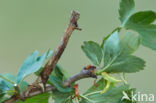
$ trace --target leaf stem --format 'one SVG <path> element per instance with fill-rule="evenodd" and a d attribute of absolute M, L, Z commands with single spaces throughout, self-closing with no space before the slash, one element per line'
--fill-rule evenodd
<path fill-rule="evenodd" d="M 12 81 L 5 77 L 1 75 L 0 74 L 0 78 L 4 79 L 5 80 L 14 85 L 15 84 L 17 84 L 13 81 Z"/>
<path fill-rule="evenodd" d="M 83 95 L 80 95 L 80 97 L 85 99 L 89 102 L 91 103 L 95 103 L 95 102 Z"/>

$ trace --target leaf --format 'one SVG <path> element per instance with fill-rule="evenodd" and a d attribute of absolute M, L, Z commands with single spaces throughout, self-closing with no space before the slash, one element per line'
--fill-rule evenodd
<path fill-rule="evenodd" d="M 65 80 L 69 78 L 69 73 L 68 75 L 67 71 L 64 70 L 61 66 L 62 65 L 56 64 L 55 69 L 54 67 L 54 71 L 52 75 L 56 76 L 57 77 L 62 80 Z"/>
<path fill-rule="evenodd" d="M 129 35 L 123 37 L 120 43 L 119 44 L 118 31 L 115 31 L 105 42 L 103 47 L 104 53 L 104 69 L 100 70 L 97 71 L 96 74 L 100 74 L 105 71 L 105 72 L 114 73 L 124 72 L 129 73 L 137 72 L 144 69 L 143 68 L 145 63 L 141 58 L 131 55 L 131 53 L 132 53 L 138 48 L 139 44 L 139 39 L 136 38 L 134 39 L 134 37 L 129 37 Z M 133 39 L 134 41 L 136 39 L 136 43 L 135 41 L 132 42 Z"/>
<path fill-rule="evenodd" d="M 119 13 L 120 17 L 119 18 L 121 22 L 122 26 L 123 27 L 129 19 L 132 14 L 133 13 L 135 4 L 134 5 L 134 0 L 121 0 L 120 5 Z"/>
<path fill-rule="evenodd" d="M 14 92 L 10 92 L 8 91 L 13 90 L 14 86 L 15 83 L 16 85 L 15 79 L 14 81 L 15 76 L 11 74 L 8 73 L 4 75 L 0 74 L 0 90 L 2 94 L 7 94 L 12 95 L 13 93 Z"/>
<path fill-rule="evenodd" d="M 52 93 L 52 97 L 54 101 L 54 103 L 73 103 L 71 97 L 73 93 L 69 92 L 71 93 L 63 93 L 56 90 L 57 91 L 53 91 Z"/>
<path fill-rule="evenodd" d="M 23 81 L 19 83 L 18 86 L 21 92 L 25 91 L 27 89 L 28 85 L 28 83 L 24 81 Z M 4 76 L 15 83 L 18 82 L 16 80 L 16 76 L 9 73 L 6 73 Z M 12 89 L 14 88 L 14 85 L 10 83 L 8 83 L 9 88 Z M 6 82 L 7 82 L 7 81 L 6 80 Z"/>
<path fill-rule="evenodd" d="M 5 81 L 0 78 L 0 99 L 4 96 L 9 89 L 9 87 Z"/>
<path fill-rule="evenodd" d="M 52 95 L 49 93 L 45 93 L 38 95 L 27 99 L 23 102 L 24 101 L 18 101 L 15 103 L 49 103 L 48 100 L 49 102 L 49 97 Z"/>
<path fill-rule="evenodd" d="M 98 43 L 91 41 L 87 41 L 89 42 L 84 42 L 84 45 L 81 46 L 82 49 L 86 55 L 93 63 L 93 64 L 98 65 L 100 65 L 101 61 L 103 56 L 101 48 L 99 45 L 100 44 L 96 44 Z"/>
<path fill-rule="evenodd" d="M 83 95 L 88 99 L 83 98 L 80 102 L 81 103 L 120 103 L 123 95 L 122 92 L 128 90 L 129 88 L 129 86 L 127 85 L 120 85 L 122 86 L 115 87 L 108 90 L 103 94 L 97 93 L 99 92 L 94 92 L 89 94 Z M 89 100 L 93 102 L 91 102 L 87 101 Z"/>
<path fill-rule="evenodd" d="M 62 82 L 60 79 L 54 76 L 50 75 L 49 80 L 49 82 L 55 86 L 60 92 L 64 92 L 65 93 L 70 92 L 74 89 L 71 88 L 63 87 Z"/>
<path fill-rule="evenodd" d="M 145 61 L 144 61 L 138 57 L 130 55 L 119 55 L 110 66 L 106 69 L 105 68 L 105 72 L 112 73 L 117 73 L 121 72 L 130 73 L 139 72 L 141 69 L 142 71 L 145 65 Z"/>
<path fill-rule="evenodd" d="M 13 77 L 11 76 L 13 75 L 7 74 L 4 75 L 0 74 L 0 78 L 7 82 L 8 82 L 12 85 L 16 83 L 15 82 L 13 79 L 14 78 L 10 78 L 10 76 Z"/>
<path fill-rule="evenodd" d="M 8 80 L 3 80 L 1 81 L 5 83 L 5 87 L 7 87 L 7 89 L 6 91 L 4 87 L 5 92 L 4 90 L 4 92 L 10 95 L 13 95 L 15 91 L 14 90 L 14 84 L 16 84 L 16 76 L 8 73 L 7 73 L 4 75 L 2 76 L 4 77 Z M 28 86 L 28 83 L 24 81 L 23 81 L 19 83 L 18 86 L 21 92 L 25 91 Z M 1 75 L 2 75 L 2 74 L 1 73 Z M 11 81 L 11 82 L 10 83 L 10 81 Z M 0 87 L 1 87 L 1 86 L 0 85 Z M 11 93 L 11 91 L 12 91 L 12 92 Z"/>
<path fill-rule="evenodd" d="M 140 25 L 148 25 L 155 21 L 156 19 L 156 13 L 152 11 L 142 11 L 138 12 L 132 15 L 128 21 L 125 26 L 126 26 L 130 23 L 134 23 Z"/>
<path fill-rule="evenodd" d="M 38 57 L 39 53 L 40 52 L 36 51 L 34 52 L 27 57 L 24 61 L 24 62 L 20 68 L 18 73 L 17 76 L 16 80 L 17 78 L 17 83 L 21 82 L 25 77 L 31 74 L 36 72 L 40 69 L 44 62 L 44 60 L 46 60 L 49 55 L 50 53 L 51 55 L 51 51 L 47 51 L 49 52 L 43 54 L 42 56 Z"/>
<path fill-rule="evenodd" d="M 120 42 L 120 46 L 124 48 L 121 48 L 122 50 L 121 49 L 122 53 L 127 54 L 131 54 L 135 51 L 137 50 L 140 45 L 141 39 L 140 41 L 140 36 L 130 32 L 127 32 L 123 37 Z"/>
<path fill-rule="evenodd" d="M 153 23 L 156 18 L 156 13 L 152 11 L 141 11 L 143 12 L 138 12 L 131 16 L 127 23 L 125 24 L 125 28 L 133 30 L 139 33 L 141 37 L 141 43 L 145 46 L 150 48 L 154 50 L 156 50 L 156 25 L 154 24 L 150 24 Z"/>
<path fill-rule="evenodd" d="M 119 48 L 120 50 L 119 44 L 118 31 L 114 31 L 110 37 L 106 40 L 103 47 L 104 53 L 104 64 L 105 66 L 109 64 L 113 59 L 114 58 L 119 54 Z"/>

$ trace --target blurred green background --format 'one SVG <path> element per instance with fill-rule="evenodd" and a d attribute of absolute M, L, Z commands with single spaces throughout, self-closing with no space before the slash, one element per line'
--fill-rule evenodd
<path fill-rule="evenodd" d="M 120 21 L 118 19 L 119 0 L 0 0 L 0 73 L 4 73 L 9 72 L 15 74 L 17 73 L 18 69 L 25 58 L 28 55 L 35 50 L 39 50 L 41 54 L 46 51 L 50 48 L 54 50 L 58 45 L 63 32 L 67 25 L 71 11 L 76 10 L 80 12 L 81 16 L 80 15 L 79 26 L 84 29 L 81 31 L 74 31 L 74 32 L 64 53 L 62 57 L 59 62 L 71 75 L 73 75 L 81 70 L 85 66 L 91 63 L 82 51 L 80 47 L 84 41 L 93 40 L 101 43 L 103 37 L 109 33 L 116 27 L 120 25 Z M 141 46 L 135 55 L 142 57 L 146 62 L 146 66 L 145 70 L 138 73 L 128 74 L 128 81 L 132 87 L 136 87 L 140 92 L 145 93 L 151 93 L 156 95 L 156 51 L 152 51 L 151 49 L 147 48 Z M 144 10 L 152 10 L 156 11 L 156 0 L 135 0 L 136 4 L 136 8 L 135 11 Z M 81 92 L 87 89 L 89 83 L 91 85 L 94 79 L 87 79 L 85 80 L 81 80 L 80 83 Z"/>

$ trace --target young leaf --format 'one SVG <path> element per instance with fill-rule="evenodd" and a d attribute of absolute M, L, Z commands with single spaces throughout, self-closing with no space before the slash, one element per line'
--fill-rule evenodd
<path fill-rule="evenodd" d="M 126 23 L 132 14 L 133 13 L 135 4 L 134 5 L 134 0 L 121 0 L 120 5 L 119 13 L 120 17 L 119 18 L 121 22 L 122 26 L 123 27 Z"/>
<path fill-rule="evenodd" d="M 27 76 L 39 70 L 43 64 L 45 62 L 43 61 L 47 59 L 47 56 L 49 56 L 49 52 L 51 54 L 51 52 L 48 51 L 48 52 L 43 54 L 42 56 L 38 57 L 39 53 L 40 52 L 36 51 L 34 52 L 27 57 L 24 61 L 24 62 L 20 68 L 18 73 L 17 76 L 16 80 L 17 78 L 17 83 L 19 83 Z"/>
<path fill-rule="evenodd" d="M 96 44 L 98 43 L 91 41 L 87 41 L 89 42 L 84 42 L 84 45 L 81 46 L 82 49 L 88 58 L 96 65 L 100 65 L 101 61 L 103 56 L 101 48 L 99 45 L 100 44 Z"/>
<path fill-rule="evenodd" d="M 126 28 L 129 29 L 133 30 L 139 33 L 141 37 L 142 41 L 141 42 L 144 46 L 148 47 L 154 50 L 156 50 L 156 25 L 150 23 L 154 22 L 154 21 L 156 18 L 156 13 L 152 11 L 141 11 L 143 12 L 138 12 L 131 16 L 127 23 L 125 25 Z"/>
<path fill-rule="evenodd" d="M 129 88 L 129 86 L 127 85 L 122 85 L 118 87 L 114 87 L 110 89 L 103 94 L 98 93 L 100 92 L 95 92 L 84 95 L 87 99 L 83 98 L 80 102 L 81 103 L 120 103 L 123 96 L 122 92 L 128 90 Z M 91 102 L 87 101 L 89 100 L 93 102 Z"/>
<path fill-rule="evenodd" d="M 45 93 L 38 95 L 27 99 L 23 102 L 24 101 L 18 101 L 15 103 L 49 103 L 48 100 L 49 102 L 49 97 L 52 95 L 49 93 Z"/>

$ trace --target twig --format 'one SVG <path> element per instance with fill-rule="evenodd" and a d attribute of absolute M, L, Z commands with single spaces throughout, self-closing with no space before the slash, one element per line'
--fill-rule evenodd
<path fill-rule="evenodd" d="M 83 69 L 82 71 L 71 77 L 65 81 L 63 82 L 63 86 L 67 87 L 71 85 L 73 83 L 81 79 L 93 77 L 91 78 L 97 78 L 96 75 L 92 74 L 92 69 L 86 70 Z M 94 69 L 95 69 L 95 68 L 94 67 Z"/>
<path fill-rule="evenodd" d="M 19 100 L 21 99 L 22 100 L 26 100 L 28 98 L 38 95 L 43 93 L 41 89 L 38 89 L 34 90 L 34 91 L 29 93 L 29 95 L 26 95 L 23 93 L 22 99 L 21 96 L 18 96 L 14 95 L 8 99 L 3 102 L 4 103 L 14 103 Z M 48 86 L 45 88 L 47 88 L 45 92 L 44 90 L 44 93 L 47 92 L 51 91 L 56 90 L 56 87 L 52 86 Z"/>
<path fill-rule="evenodd" d="M 78 12 L 74 11 L 73 10 L 70 18 L 70 21 L 64 33 L 63 32 L 63 36 L 59 45 L 53 54 L 51 58 L 45 66 L 41 73 L 41 77 L 43 85 L 45 86 L 47 81 L 49 77 L 49 76 L 53 70 L 53 69 L 57 63 L 61 56 L 64 51 L 64 50 L 66 47 L 69 39 L 72 34 L 72 33 L 75 29 L 80 30 L 81 30 L 78 26 L 77 22 L 79 18 L 79 14 L 80 15 Z"/>
<path fill-rule="evenodd" d="M 25 100 L 29 98 L 43 93 L 48 92 L 55 90 L 56 90 L 56 87 L 52 86 L 47 86 L 45 91 L 44 92 L 40 89 L 32 90 L 31 93 L 30 91 L 28 95 L 25 95 L 25 91 L 22 95 L 23 96 L 15 96 L 15 95 L 3 102 L 4 103 L 14 103 L 19 100 L 22 99 L 20 100 Z M 71 84 L 81 79 L 90 78 L 88 77 L 92 78 L 96 78 L 96 75 L 93 75 L 92 72 L 93 69 L 84 70 L 84 68 L 82 71 L 77 74 L 64 81 L 62 84 L 64 87 L 68 87 L 72 85 Z"/>

